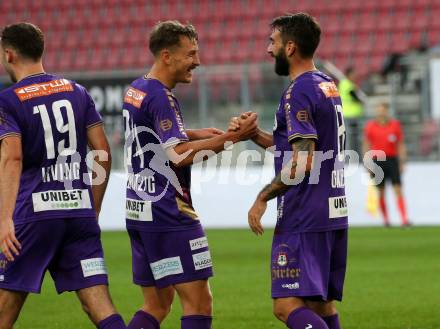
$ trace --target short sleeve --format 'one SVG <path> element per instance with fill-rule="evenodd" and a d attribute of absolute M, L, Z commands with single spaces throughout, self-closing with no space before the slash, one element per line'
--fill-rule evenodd
<path fill-rule="evenodd" d="M 189 140 L 186 131 L 183 119 L 181 114 L 179 105 L 170 91 L 162 90 L 153 95 L 148 105 L 153 115 L 153 123 L 155 132 L 157 133 L 162 143 L 164 148 L 168 148 Z"/>
<path fill-rule="evenodd" d="M 87 129 L 97 126 L 102 124 L 103 122 L 102 118 L 100 114 L 97 110 L 94 102 L 92 98 L 85 88 L 84 87 L 77 84 L 78 87 L 80 88 L 84 95 L 85 99 L 86 112 L 85 113 L 86 121 L 86 125 Z"/>
<path fill-rule="evenodd" d="M 21 130 L 14 114 L 6 104 L 0 103 L 0 140 L 10 136 L 21 136 Z"/>
<path fill-rule="evenodd" d="M 294 89 L 290 94 L 289 89 L 284 98 L 284 109 L 286 117 L 287 131 L 288 140 L 291 144 L 296 138 L 307 138 L 318 139 L 317 133 L 311 110 L 311 105 L 306 96 L 300 92 L 296 93 Z"/>

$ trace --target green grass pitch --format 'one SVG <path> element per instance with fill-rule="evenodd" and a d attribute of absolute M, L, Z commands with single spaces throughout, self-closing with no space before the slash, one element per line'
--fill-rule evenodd
<path fill-rule="evenodd" d="M 423 227 L 414 229 L 353 228 L 350 232 L 348 269 L 343 303 L 338 305 L 344 329 L 440 329 L 440 227 Z M 272 316 L 271 309 L 269 266 L 269 256 L 272 231 L 266 231 L 263 237 L 256 237 L 247 230 L 207 230 L 215 268 L 215 277 L 210 281 L 214 297 L 215 317 L 213 327 L 217 329 L 265 329 L 286 327 Z M 93 328 L 82 311 L 74 294 L 66 293 L 60 296 L 56 295 L 51 278 L 47 275 L 44 284 L 42 294 L 29 296 L 15 329 L 70 329 Z M 128 237 L 125 232 L 107 232 L 102 235 L 109 271 L 111 292 L 117 307 L 127 322 L 143 301 L 139 289 L 131 283 L 131 260 Z M 161 328 L 166 329 L 180 329 L 180 306 L 176 297 L 172 312 Z"/>

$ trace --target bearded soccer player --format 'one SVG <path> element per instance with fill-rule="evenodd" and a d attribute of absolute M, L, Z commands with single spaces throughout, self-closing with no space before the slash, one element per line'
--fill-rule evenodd
<path fill-rule="evenodd" d="M 133 82 L 125 94 L 123 114 L 125 120 L 126 150 L 128 175 L 126 209 L 127 230 L 131 239 L 133 282 L 141 287 L 144 298 L 144 305 L 134 316 L 127 328 L 134 329 L 157 329 L 169 312 L 176 290 L 182 304 L 183 314 L 181 321 L 181 329 L 210 329 L 212 322 L 212 299 L 208 279 L 213 275 L 211 258 L 207 239 L 191 201 L 190 186 L 191 175 L 190 164 L 204 160 L 209 156 L 222 151 L 228 143 L 235 143 L 255 136 L 257 126 L 255 113 L 244 119 L 239 130 L 225 133 L 214 128 L 186 130 L 178 100 L 171 91 L 179 83 L 190 83 L 193 77 L 192 71 L 200 65 L 197 33 L 192 25 L 184 25 L 176 21 L 166 21 L 156 25 L 150 34 L 149 47 L 154 57 L 154 63 L 149 73 Z"/>
<path fill-rule="evenodd" d="M 346 267 L 347 245 L 347 209 L 344 184 L 344 162 L 345 130 L 341 102 L 337 88 L 333 80 L 315 68 L 313 57 L 320 40 L 321 28 L 312 16 L 302 13 L 275 18 L 271 24 L 272 30 L 268 52 L 275 60 L 275 70 L 278 75 L 288 76 L 291 82 L 283 94 L 276 114 L 273 134 L 260 130 L 253 141 L 264 148 L 275 146 L 279 154 L 275 154 L 275 178 L 259 194 L 248 214 L 249 226 L 258 235 L 263 233 L 261 218 L 265 211 L 268 201 L 274 198 L 278 200 L 277 222 L 273 239 L 271 265 L 273 306 L 275 316 L 292 329 L 339 329 L 340 325 L 334 301 L 341 300 Z M 232 119 L 229 130 L 235 130 L 248 114 L 243 114 L 241 119 Z"/>
<path fill-rule="evenodd" d="M 101 119 L 90 96 L 83 87 L 64 78 L 45 73 L 42 64 L 44 38 L 40 29 L 28 22 L 6 26 L 1 33 L 1 57 L 3 66 L 15 84 L 0 93 L 0 245 L 2 252 L 0 256 L 0 328 L 12 328 L 29 293 L 39 293 L 46 269 L 51 273 L 57 292 L 75 291 L 84 309 L 93 323 L 99 328 L 112 329 L 127 328 L 113 306 L 108 290 L 108 281 L 100 238 L 100 229 L 97 221 L 106 187 L 111 164 L 109 147 L 104 132 Z M 106 175 L 90 189 L 86 160 L 87 145 L 102 153 L 95 162 Z"/>

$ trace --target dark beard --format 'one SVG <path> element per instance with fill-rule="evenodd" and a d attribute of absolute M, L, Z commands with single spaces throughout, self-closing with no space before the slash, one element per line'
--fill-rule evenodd
<path fill-rule="evenodd" d="M 275 73 L 281 76 L 288 76 L 289 74 L 289 63 L 286 56 L 283 52 L 280 52 L 280 54 L 276 56 L 275 57 Z"/>

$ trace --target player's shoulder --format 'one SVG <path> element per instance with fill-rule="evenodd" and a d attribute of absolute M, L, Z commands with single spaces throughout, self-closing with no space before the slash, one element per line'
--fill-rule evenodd
<path fill-rule="evenodd" d="M 333 79 L 327 75 L 320 71 L 310 71 L 302 74 L 292 83 L 291 87 L 293 94 L 300 95 L 305 95 L 309 98 L 335 97 L 339 96 L 338 89 Z"/>

